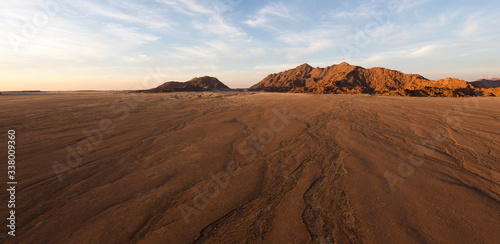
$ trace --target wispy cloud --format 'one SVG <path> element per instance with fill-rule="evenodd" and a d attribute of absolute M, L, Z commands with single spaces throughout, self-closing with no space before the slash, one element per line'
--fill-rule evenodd
<path fill-rule="evenodd" d="M 238 27 L 232 25 L 225 21 L 223 17 L 218 15 L 215 15 L 207 20 L 198 20 L 193 22 L 193 27 L 198 30 L 205 33 L 209 34 L 213 34 L 219 36 L 227 38 L 243 38 L 248 35 Z"/>
<path fill-rule="evenodd" d="M 493 13 L 485 11 L 476 12 L 470 13 L 464 18 L 459 23 L 460 25 L 455 32 L 459 37 L 469 39 L 483 39 L 485 42 L 484 38 L 490 38 L 500 32 L 500 25 L 498 25 L 498 21 L 500 17 L 500 13 Z"/>
<path fill-rule="evenodd" d="M 80 1 L 75 2 L 75 7 L 77 7 L 84 11 L 87 15 L 98 17 L 108 18 L 114 20 L 143 25 L 148 28 L 156 29 L 171 30 L 172 21 L 165 17 L 168 11 L 165 9 L 152 8 L 144 5 L 138 4 L 133 1 L 129 1 L 125 0 L 125 1 L 116 2 L 112 1 L 108 4 L 103 4 L 102 2 Z"/>
<path fill-rule="evenodd" d="M 122 59 L 123 60 L 126 62 L 133 63 L 137 63 L 153 59 L 147 55 L 141 54 L 140 55 L 132 56 L 123 56 Z"/>
<path fill-rule="evenodd" d="M 194 0 L 155 0 L 158 2 L 167 5 L 179 13 L 188 16 L 192 19 L 192 27 L 197 30 L 209 34 L 214 34 L 212 35 L 234 38 L 246 37 L 246 33 L 236 26 L 227 21 L 224 15 L 226 12 L 230 10 L 231 6 L 217 1 L 209 1 L 202 2 Z"/>
<path fill-rule="evenodd" d="M 291 13 L 291 12 L 287 6 L 281 2 L 271 3 L 258 10 L 254 17 L 243 22 L 252 27 L 267 27 L 268 23 L 274 19 L 284 19 L 293 20 L 294 18 Z"/>
<path fill-rule="evenodd" d="M 279 32 L 277 39 L 287 45 L 283 46 L 287 59 L 291 61 L 295 61 L 308 56 L 312 56 L 324 50 L 331 49 L 340 44 L 343 35 L 348 29 L 341 26 L 333 27 L 332 25 L 332 29 L 327 29 L 319 28 L 297 33 L 290 31 L 283 31 Z"/>
<path fill-rule="evenodd" d="M 132 45 L 132 46 L 144 44 L 149 42 L 158 40 L 160 38 L 154 35 L 142 32 L 136 28 L 130 27 L 126 27 L 120 24 L 106 24 L 105 28 L 105 32 L 110 36 L 115 38 L 119 40 L 118 44 L 119 43 L 123 43 L 127 45 Z"/>
<path fill-rule="evenodd" d="M 398 4 L 395 4 L 396 10 L 399 13 L 401 13 L 407 10 L 426 3 L 431 1 L 433 0 L 399 0 L 399 2 L 395 2 Z"/>
<path fill-rule="evenodd" d="M 194 0 L 155 0 L 158 2 L 167 5 L 172 8 L 176 11 L 186 15 L 192 16 L 194 17 L 200 14 L 207 15 L 212 15 L 217 14 L 212 10 L 208 8 L 207 8 L 199 2 Z"/>
<path fill-rule="evenodd" d="M 266 56 L 267 53 L 265 49 L 257 45 L 250 42 L 241 42 L 237 40 L 231 41 L 229 42 L 221 40 L 210 40 L 195 46 L 188 45 L 178 46 L 171 49 L 165 54 L 176 60 L 181 60 L 184 62 L 194 64 L 194 63 L 201 64 L 211 63 L 214 64 L 222 65 L 226 62 L 253 62 L 254 60 L 258 60 Z"/>
<path fill-rule="evenodd" d="M 350 19 L 369 18 L 374 17 L 377 13 L 377 6 L 371 2 L 361 3 L 358 7 L 349 10 L 347 9 L 340 10 L 338 9 L 334 11 L 329 14 L 332 18 L 337 19 Z"/>
<path fill-rule="evenodd" d="M 411 56 L 417 57 L 424 56 L 431 54 L 437 50 L 441 46 L 434 44 L 430 44 L 432 45 L 427 45 L 417 49 L 417 50 L 411 52 L 410 55 Z"/>

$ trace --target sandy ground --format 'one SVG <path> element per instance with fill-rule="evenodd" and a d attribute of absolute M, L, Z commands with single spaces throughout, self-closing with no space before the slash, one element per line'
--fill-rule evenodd
<path fill-rule="evenodd" d="M 1 145 L 6 145 L 8 129 L 16 129 L 17 157 L 16 175 L 19 183 L 16 198 L 17 236 L 6 238 L 5 243 L 307 243 L 497 243 L 500 236 L 500 98 L 420 98 L 355 95 L 328 95 L 249 93 L 177 93 L 144 95 L 97 92 L 0 96 Z M 8 192 L 1 191 L 1 233 L 5 233 Z M 0 172 L 3 180 L 8 167 L 3 162 Z M 7 148 L 0 149 L 0 158 L 7 158 Z"/>

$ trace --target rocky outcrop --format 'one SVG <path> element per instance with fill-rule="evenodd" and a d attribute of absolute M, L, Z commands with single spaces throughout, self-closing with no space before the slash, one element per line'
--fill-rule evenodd
<path fill-rule="evenodd" d="M 462 80 L 452 78 L 448 78 L 436 81 L 429 80 L 418 74 L 405 74 L 401 72 L 384 68 L 376 68 L 366 69 L 358 66 L 354 66 L 344 62 L 340 64 L 331 66 L 324 68 L 314 68 L 307 64 L 300 65 L 296 68 L 279 73 L 269 75 L 259 83 L 251 87 L 251 90 L 259 90 L 279 92 L 315 93 L 320 94 L 325 93 L 348 94 L 372 94 L 406 96 L 433 96 L 448 97 L 469 96 L 474 95 L 474 87 L 467 82 Z"/>
<path fill-rule="evenodd" d="M 229 90 L 231 89 L 214 77 L 205 76 L 203 77 L 197 77 L 185 82 L 181 82 L 173 81 L 167 82 L 155 88 L 145 91 L 151 93 L 169 92 L 184 91 L 204 91 L 225 90 Z"/>

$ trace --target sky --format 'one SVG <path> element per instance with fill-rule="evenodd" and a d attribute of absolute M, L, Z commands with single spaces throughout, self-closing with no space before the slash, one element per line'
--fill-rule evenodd
<path fill-rule="evenodd" d="M 469 81 L 484 78 L 500 77 L 500 1 L 426 0 L 356 0 L 352 1 L 318 0 L 259 1 L 254 0 L 53 0 L 28 0 L 24 1 L 0 1 L 0 90 L 113 90 L 148 89 L 169 81 L 186 81 L 192 78 L 207 75 L 216 77 L 231 88 L 246 88 L 258 82 L 271 73 L 275 73 L 307 63 L 314 67 L 324 67 L 345 62 L 367 68 L 384 67 L 408 73 L 418 73 L 429 79 L 452 77 Z"/>

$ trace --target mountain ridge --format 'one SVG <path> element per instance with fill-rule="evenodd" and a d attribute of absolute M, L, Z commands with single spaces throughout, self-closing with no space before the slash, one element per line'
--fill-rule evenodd
<path fill-rule="evenodd" d="M 496 88 L 500 87 L 500 78 L 491 78 L 487 79 L 479 79 L 475 81 L 469 82 L 471 84 L 475 87 L 478 88 Z"/>
<path fill-rule="evenodd" d="M 249 90 L 259 90 L 279 92 L 314 93 L 320 94 L 324 93 L 345 94 L 371 94 L 388 95 L 411 96 L 440 96 L 447 97 L 470 96 L 474 95 L 474 87 L 466 81 L 453 78 L 448 78 L 435 81 L 426 78 L 418 74 L 406 74 L 399 71 L 385 68 L 377 67 L 366 69 L 360 66 L 355 66 L 344 62 L 339 64 L 325 67 L 325 68 L 313 67 L 306 63 L 300 65 L 293 69 L 286 70 L 282 72 L 271 74 L 258 83 L 252 86 Z"/>

